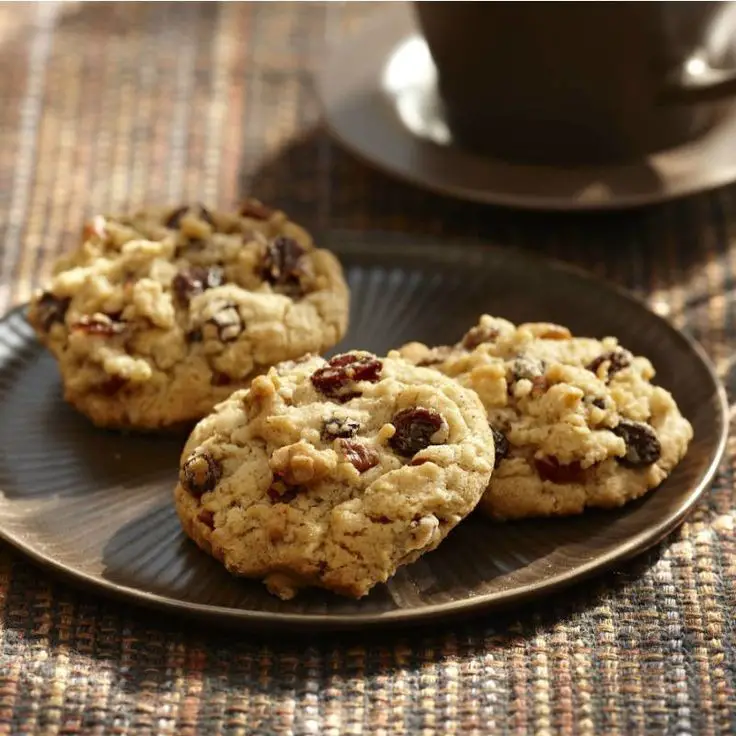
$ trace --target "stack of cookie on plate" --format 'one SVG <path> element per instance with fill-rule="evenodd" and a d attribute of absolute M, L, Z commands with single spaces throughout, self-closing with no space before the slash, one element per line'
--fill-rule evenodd
<path fill-rule="evenodd" d="M 518 325 L 484 314 L 454 346 L 409 343 L 381 357 L 356 348 L 327 360 L 319 355 L 336 345 L 346 333 L 350 298 L 339 261 L 329 252 L 315 247 L 309 235 L 280 212 L 250 199 L 235 213 L 212 212 L 199 205 L 94 219 L 86 226 L 81 247 L 58 265 L 48 287 L 34 298 L 27 314 L 38 335 L 58 360 L 67 400 L 99 426 L 152 431 L 195 426 L 183 449 L 174 500 L 185 533 L 234 574 L 263 580 L 271 592 L 287 600 L 304 587 L 316 586 L 357 598 L 439 544 L 474 508 L 496 519 L 577 514 L 589 506 L 615 508 L 659 485 L 684 455 L 693 432 L 669 393 L 651 382 L 655 372 L 646 358 L 634 356 L 613 339 L 576 338 L 563 326 L 543 322 Z"/>

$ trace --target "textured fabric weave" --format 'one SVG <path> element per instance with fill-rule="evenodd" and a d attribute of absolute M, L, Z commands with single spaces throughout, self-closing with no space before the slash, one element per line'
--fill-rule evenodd
<path fill-rule="evenodd" d="M 579 264 L 633 290 L 702 341 L 732 393 L 736 390 L 733 347 L 736 342 L 736 187 L 637 212 L 582 216 L 515 213 L 442 199 L 397 182 L 361 164 L 335 146 L 322 129 L 311 77 L 326 43 L 382 8 L 372 4 L 69 3 L 0 4 L 0 310 L 25 300 L 60 252 L 74 245 L 86 215 L 154 202 L 201 201 L 227 207 L 248 191 L 277 204 L 316 231 L 334 227 L 482 236 L 508 247 L 544 252 Z M 736 543 L 733 465 L 736 443 L 731 439 L 728 458 L 709 493 L 680 531 L 651 553 L 598 580 L 521 611 L 409 633 L 272 641 L 262 636 L 216 632 L 113 603 L 55 580 L 6 546 L 0 546 L 0 734 L 432 734 L 700 734 L 736 732 Z"/>

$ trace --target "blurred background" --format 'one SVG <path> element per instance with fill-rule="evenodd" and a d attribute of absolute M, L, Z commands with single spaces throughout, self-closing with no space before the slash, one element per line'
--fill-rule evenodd
<path fill-rule="evenodd" d="M 367 229 L 486 237 L 504 245 L 543 251 L 576 262 L 629 286 L 677 317 L 685 300 L 701 300 L 708 291 L 730 291 L 730 270 L 718 266 L 730 258 L 728 247 L 733 235 L 734 186 L 667 204 L 622 213 L 576 214 L 526 213 L 446 199 L 400 182 L 369 167 L 341 149 L 320 125 L 320 109 L 312 78 L 328 46 L 388 7 L 379 3 L 276 2 L 272 3 L 46 3 L 9 3 L 0 6 L 0 178 L 0 310 L 26 299 L 33 284 L 46 274 L 56 253 L 74 246 L 84 217 L 95 212 L 128 209 L 150 202 L 174 202 L 197 199 L 227 208 L 246 191 L 286 209 L 294 218 L 318 232 L 327 228 Z"/>

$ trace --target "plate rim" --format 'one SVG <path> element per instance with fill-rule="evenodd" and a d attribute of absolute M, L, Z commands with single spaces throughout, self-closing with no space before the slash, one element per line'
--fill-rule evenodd
<path fill-rule="evenodd" d="M 429 624 L 440 619 L 474 616 L 483 611 L 499 610 L 517 606 L 532 598 L 553 593 L 610 569 L 615 563 L 625 561 L 653 547 L 680 525 L 710 486 L 725 454 L 729 432 L 729 406 L 726 391 L 709 356 L 695 339 L 652 310 L 640 296 L 577 265 L 513 247 L 500 246 L 477 238 L 417 235 L 377 230 L 336 229 L 326 232 L 322 242 L 328 247 L 337 246 L 346 254 L 367 251 L 360 244 L 346 244 L 343 238 L 381 239 L 381 252 L 399 249 L 400 253 L 418 257 L 430 253 L 435 257 L 447 254 L 451 244 L 457 244 L 469 255 L 479 258 L 491 252 L 548 269 L 562 271 L 574 278 L 585 280 L 649 312 L 670 334 L 672 338 L 684 344 L 705 369 L 713 386 L 718 408 L 715 419 L 718 424 L 718 438 L 709 463 L 699 480 L 677 507 L 653 525 L 622 542 L 616 548 L 554 576 L 525 584 L 521 589 L 478 594 L 470 598 L 426 605 L 418 609 L 400 609 L 384 612 L 327 614 L 268 612 L 191 602 L 125 585 L 80 570 L 37 549 L 19 534 L 9 530 L 0 522 L 0 538 L 45 569 L 83 587 L 127 602 L 165 611 L 187 618 L 211 618 L 231 627 L 290 632 L 325 630 L 342 630 Z M 11 309 L 0 318 L 0 327 L 19 315 L 25 322 L 26 303 Z"/>
<path fill-rule="evenodd" d="M 728 169 L 694 185 L 690 183 L 693 168 L 688 166 L 688 175 L 675 178 L 662 177 L 666 185 L 639 193 L 616 193 L 615 186 L 609 198 L 576 198 L 573 194 L 563 196 L 538 193 L 514 194 L 499 188 L 483 188 L 476 183 L 444 182 L 425 172 L 417 160 L 431 162 L 429 168 L 441 168 L 447 166 L 446 155 L 454 155 L 479 166 L 498 169 L 497 173 L 520 172 L 529 179 L 562 171 L 575 171 L 577 167 L 514 164 L 503 160 L 469 155 L 454 146 L 441 147 L 412 133 L 396 117 L 394 105 L 381 90 L 377 80 L 380 73 L 371 75 L 370 86 L 356 82 L 354 98 L 366 96 L 361 108 L 382 129 L 387 131 L 384 135 L 407 148 L 411 164 L 398 163 L 390 157 L 375 153 L 375 147 L 360 142 L 360 136 L 346 134 L 347 126 L 340 122 L 336 113 L 337 102 L 329 82 L 336 70 L 349 69 L 360 65 L 342 63 L 335 60 L 354 52 L 355 45 L 373 39 L 384 55 L 362 66 L 379 64 L 382 70 L 401 44 L 419 33 L 408 1 L 397 2 L 382 15 L 375 13 L 346 37 L 339 39 L 328 47 L 315 74 L 315 85 L 323 123 L 332 136 L 347 150 L 370 167 L 417 187 L 454 199 L 527 211 L 566 212 L 606 212 L 641 208 L 717 189 L 736 180 L 736 156 Z M 670 157 L 696 146 L 706 146 L 727 128 L 731 134 L 736 128 L 736 107 L 726 112 L 720 122 L 699 139 L 641 158 L 660 176 L 660 165 Z M 609 177 L 617 187 L 632 162 L 588 168 L 593 174 L 589 184 L 597 187 L 602 177 Z M 699 159 L 707 158 L 707 152 L 701 152 Z"/>

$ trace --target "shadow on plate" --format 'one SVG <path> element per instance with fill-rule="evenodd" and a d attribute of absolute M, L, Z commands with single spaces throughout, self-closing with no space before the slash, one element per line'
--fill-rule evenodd
<path fill-rule="evenodd" d="M 81 488 L 88 488 L 91 492 L 124 493 L 147 484 L 154 486 L 165 483 L 171 488 L 176 479 L 179 457 L 186 435 L 137 434 L 98 429 L 63 400 L 61 381 L 55 361 L 32 336 L 20 310 L 10 315 L 0 334 L 0 369 L 2 373 L 0 411 L 5 419 L 0 425 L 0 485 L 7 498 L 32 500 L 59 499 L 78 496 Z"/>
<path fill-rule="evenodd" d="M 379 613 L 418 603 L 436 603 L 467 599 L 490 588 L 504 590 L 506 579 L 515 586 L 536 575 L 524 571 L 531 566 L 538 572 L 559 545 L 560 534 L 581 544 L 611 523 L 610 515 L 592 514 L 584 519 L 561 520 L 556 526 L 555 537 L 540 534 L 540 524 L 533 522 L 497 525 L 478 515 L 467 520 L 452 533 L 440 548 L 411 565 L 401 568 L 388 584 L 376 586 L 370 595 L 358 602 L 318 590 L 304 590 L 294 601 L 284 602 L 267 593 L 261 582 L 236 578 L 228 573 L 221 564 L 200 550 L 183 533 L 172 504 L 164 503 L 156 505 L 120 526 L 104 544 L 102 556 L 104 567 L 102 577 L 114 583 L 190 603 L 263 612 L 308 614 Z M 469 555 L 481 555 L 493 568 L 492 574 L 486 566 L 481 576 L 477 567 L 468 563 Z M 491 554 L 483 547 L 489 533 L 498 539 Z M 584 556 L 568 558 L 570 568 L 584 560 Z M 523 539 L 534 540 L 521 545 Z"/>

